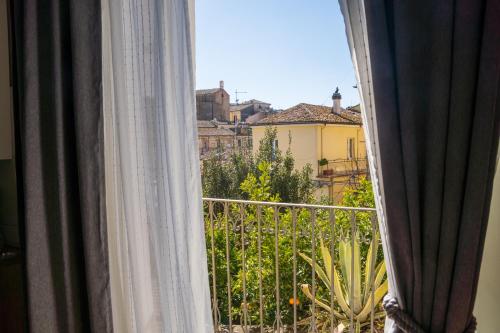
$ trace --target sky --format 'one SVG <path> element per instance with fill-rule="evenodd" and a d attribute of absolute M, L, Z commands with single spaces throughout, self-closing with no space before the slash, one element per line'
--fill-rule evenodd
<path fill-rule="evenodd" d="M 337 0 L 196 0 L 196 73 L 197 89 L 218 88 L 220 79 L 225 81 L 225 89 L 231 96 L 231 103 L 235 102 L 235 90 L 248 92 L 237 97 L 241 100 L 256 99 L 271 103 L 275 109 L 284 109 L 302 102 L 323 105 L 332 105 L 331 95 L 338 85 L 342 96 L 342 107 L 358 104 L 359 100 L 357 89 L 353 88 L 356 82 L 346 37 L 344 23 Z"/>

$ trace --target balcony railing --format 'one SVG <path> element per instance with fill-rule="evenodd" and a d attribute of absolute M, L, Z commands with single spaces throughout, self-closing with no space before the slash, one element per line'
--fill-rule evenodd
<path fill-rule="evenodd" d="M 318 177 L 321 178 L 341 177 L 348 176 L 355 176 L 360 175 L 367 174 L 368 170 L 368 164 L 366 158 L 358 158 L 356 159 L 346 159 L 324 160 L 326 162 L 318 161 Z"/>
<path fill-rule="evenodd" d="M 209 274 L 215 332 L 383 332 L 384 315 L 379 301 L 386 291 L 385 267 L 377 229 L 375 209 L 371 208 L 340 207 L 332 206 L 204 198 L 204 206 Z"/>

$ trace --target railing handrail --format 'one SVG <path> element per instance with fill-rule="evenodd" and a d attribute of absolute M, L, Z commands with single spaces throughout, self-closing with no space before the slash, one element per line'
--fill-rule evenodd
<path fill-rule="evenodd" d="M 359 158 L 350 158 L 352 159 L 347 158 L 343 158 L 329 159 L 325 159 L 329 162 L 327 163 L 339 163 L 344 162 L 361 161 L 366 161 L 367 159 L 367 157 L 361 157 Z"/>
<path fill-rule="evenodd" d="M 202 201 L 223 202 L 246 204 L 262 205 L 273 206 L 290 207 L 295 208 L 303 208 L 326 209 L 342 210 L 359 211 L 364 211 L 375 212 L 376 210 L 375 208 L 365 207 L 356 207 L 340 206 L 324 205 L 310 204 L 290 203 L 276 202 L 258 201 L 235 199 L 226 199 L 218 198 L 202 197 Z"/>

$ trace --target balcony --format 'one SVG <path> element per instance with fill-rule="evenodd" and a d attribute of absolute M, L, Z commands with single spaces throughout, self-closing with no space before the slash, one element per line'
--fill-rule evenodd
<path fill-rule="evenodd" d="M 323 159 L 318 162 L 318 178 L 330 178 L 352 176 L 366 175 L 368 172 L 368 163 L 366 158 L 362 158 L 358 159 L 339 159 L 329 160 Z"/>
<path fill-rule="evenodd" d="M 387 291 L 385 267 L 376 220 L 376 211 L 372 208 L 362 208 L 203 198 L 209 275 L 213 318 L 217 332 L 383 332 L 384 313 L 381 307 L 381 299 Z"/>

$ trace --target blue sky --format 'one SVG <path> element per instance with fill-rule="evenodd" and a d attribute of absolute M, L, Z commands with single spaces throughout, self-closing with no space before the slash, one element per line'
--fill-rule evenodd
<path fill-rule="evenodd" d="M 269 102 L 276 108 L 286 108 L 302 102 L 317 104 L 331 105 L 331 95 L 337 85 L 343 97 L 342 106 L 357 104 L 359 99 L 357 90 L 351 87 L 355 84 L 355 77 L 346 38 L 343 20 L 337 0 L 196 0 L 196 71 L 197 89 L 215 88 L 220 80 L 225 80 L 225 88 L 230 94 L 233 103 L 236 90 L 249 92 L 241 95 L 240 101 L 253 98 Z"/>

